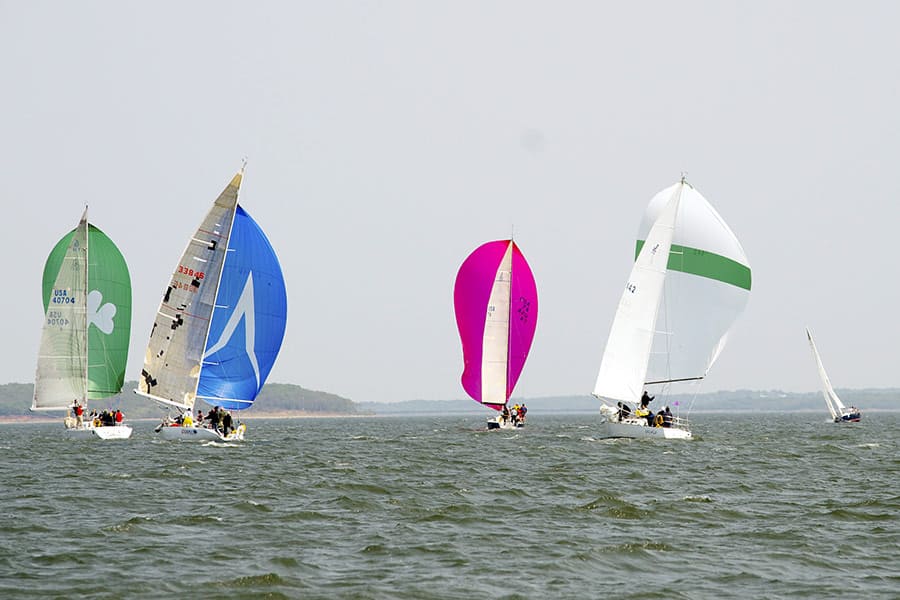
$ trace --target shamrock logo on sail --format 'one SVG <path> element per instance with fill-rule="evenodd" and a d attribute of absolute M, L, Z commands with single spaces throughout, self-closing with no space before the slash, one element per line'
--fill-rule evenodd
<path fill-rule="evenodd" d="M 108 335 L 112 333 L 114 329 L 114 324 L 113 317 L 115 316 L 117 309 L 115 305 L 111 303 L 103 304 L 103 294 L 98 290 L 93 290 L 88 294 L 87 305 L 88 325 L 93 324 L 102 332 Z"/>

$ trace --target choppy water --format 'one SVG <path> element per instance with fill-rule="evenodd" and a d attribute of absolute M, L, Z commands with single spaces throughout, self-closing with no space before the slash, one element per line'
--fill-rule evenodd
<path fill-rule="evenodd" d="M 162 597 L 411 598 L 900 598 L 900 459 L 897 441 L 900 413 L 866 414 L 860 424 L 833 425 L 817 414 L 763 415 L 694 415 L 694 442 L 599 441 L 592 438 L 593 415 L 551 416 L 531 414 L 527 432 L 485 432 L 479 416 L 251 421 L 246 443 L 226 447 L 154 440 L 151 423 L 138 423 L 132 440 L 121 442 L 64 440 L 58 425 L 2 425 L 0 433 L 0 597 L 158 598 Z"/>

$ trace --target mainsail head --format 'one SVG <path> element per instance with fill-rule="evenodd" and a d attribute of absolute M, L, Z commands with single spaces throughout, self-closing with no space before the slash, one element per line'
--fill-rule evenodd
<path fill-rule="evenodd" d="M 464 357 L 464 371 L 460 380 L 464 389 L 474 400 L 498 409 L 505 404 L 511 395 L 523 368 L 533 340 L 537 320 L 538 302 L 536 285 L 531 269 L 517 245 L 511 240 L 499 240 L 483 244 L 469 255 L 459 269 L 454 288 L 454 306 Z"/>

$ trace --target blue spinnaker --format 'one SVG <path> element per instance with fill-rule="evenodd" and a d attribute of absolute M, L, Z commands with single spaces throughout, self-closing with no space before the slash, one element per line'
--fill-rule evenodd
<path fill-rule="evenodd" d="M 236 211 L 206 345 L 198 388 L 197 397 L 211 404 L 230 410 L 248 409 L 261 390 L 273 366 L 282 343 L 286 325 L 287 300 L 283 274 L 275 252 L 263 231 L 247 212 L 238 204 Z"/>

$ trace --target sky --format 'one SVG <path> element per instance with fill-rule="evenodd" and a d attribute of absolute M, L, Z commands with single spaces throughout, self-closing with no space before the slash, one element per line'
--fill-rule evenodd
<path fill-rule="evenodd" d="M 740 238 L 754 272 L 751 298 L 702 390 L 814 391 L 820 384 L 803 328 L 809 325 L 836 388 L 900 387 L 896 365 L 900 292 L 894 241 L 898 218 L 900 146 L 900 5 L 889 2 L 774 1 L 598 2 L 461 1 L 303 2 L 65 2 L 0 0 L 0 167 L 5 228 L 0 243 L 5 271 L 0 382 L 32 382 L 42 322 L 41 275 L 48 252 L 88 206 L 91 221 L 113 239 L 128 260 L 133 286 L 132 340 L 126 380 L 137 380 L 156 308 L 188 238 L 246 157 L 241 203 L 266 232 L 282 262 L 290 309 L 285 341 L 269 382 L 292 383 L 362 401 L 462 398 L 462 354 L 453 311 L 453 280 L 466 255 L 485 241 L 515 237 L 537 279 L 540 312 L 534 344 L 513 396 L 590 395 L 613 316 L 632 262 L 635 235 L 648 201 L 683 174 L 713 205 Z"/>

